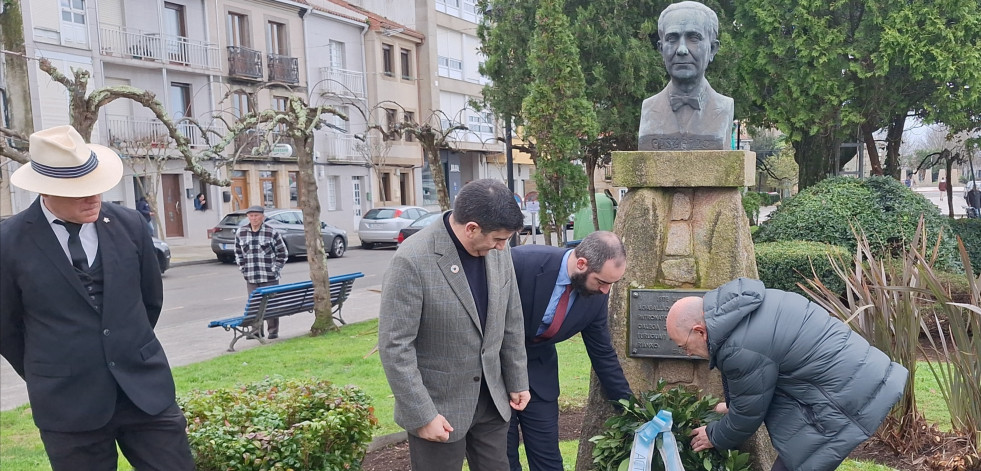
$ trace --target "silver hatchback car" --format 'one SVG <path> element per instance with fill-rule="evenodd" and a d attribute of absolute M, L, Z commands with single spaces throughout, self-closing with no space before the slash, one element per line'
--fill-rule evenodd
<path fill-rule="evenodd" d="M 306 242 L 304 230 L 302 223 L 303 219 L 301 209 L 265 209 L 266 223 L 280 232 L 283 237 L 287 247 L 288 254 L 291 258 L 297 256 L 306 256 Z M 249 222 L 245 210 L 228 213 L 213 230 L 211 243 L 213 251 L 219 260 L 226 263 L 233 263 L 235 259 L 235 237 L 239 228 Z M 323 238 L 324 247 L 330 257 L 335 258 L 343 256 L 348 244 L 347 235 L 345 230 L 321 222 L 321 234 Z"/>
<path fill-rule="evenodd" d="M 362 218 L 359 224 L 358 235 L 364 249 L 371 249 L 380 244 L 387 244 L 394 245 L 398 243 L 398 234 L 401 229 L 407 226 L 420 217 L 430 212 L 424 208 L 416 206 L 391 206 L 389 207 L 380 207 L 369 210 Z"/>

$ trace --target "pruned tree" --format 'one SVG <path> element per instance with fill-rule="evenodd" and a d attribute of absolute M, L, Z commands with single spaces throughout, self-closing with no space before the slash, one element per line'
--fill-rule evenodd
<path fill-rule="evenodd" d="M 148 203 L 153 214 L 152 218 L 159 238 L 164 239 L 165 231 L 161 231 L 157 196 L 161 188 L 161 177 L 170 158 L 167 151 L 168 147 L 169 136 L 162 134 L 142 136 L 127 140 L 120 140 L 113 143 L 113 147 L 126 157 L 123 161 L 139 178 L 134 179 L 141 193 Z"/>
<path fill-rule="evenodd" d="M 165 128 L 177 151 L 184 157 L 187 169 L 199 177 L 202 181 L 221 186 L 227 186 L 231 183 L 225 179 L 218 178 L 199 163 L 202 158 L 216 157 L 224 161 L 222 154 L 235 135 L 226 133 L 223 138 L 214 143 L 210 143 L 200 155 L 194 153 L 189 140 L 181 131 L 153 92 L 129 86 L 110 86 L 98 88 L 89 93 L 89 83 L 92 75 L 88 70 L 72 68 L 70 77 L 59 70 L 46 58 L 40 58 L 38 67 L 54 81 L 64 86 L 68 94 L 69 114 L 69 122 L 76 129 L 86 142 L 91 142 L 91 135 L 102 108 L 116 100 L 129 99 L 150 110 Z M 29 151 L 22 151 L 3 144 L 0 148 L 0 154 L 23 164 L 29 162 Z M 26 136 L 16 130 L 0 128 L 0 134 L 27 142 Z M 217 133 L 213 130 L 205 129 L 189 118 L 183 118 L 199 128 L 203 135 L 214 137 Z"/>
<path fill-rule="evenodd" d="M 329 105 L 310 105 L 304 98 L 290 93 L 286 98 L 286 105 L 284 110 L 269 109 L 249 112 L 239 117 L 230 131 L 237 133 L 252 130 L 259 139 L 270 137 L 274 139 L 289 138 L 295 146 L 300 185 L 298 189 L 298 203 L 302 211 L 310 278 L 314 287 L 314 309 L 315 319 L 310 331 L 314 337 L 339 328 L 333 322 L 328 270 L 320 223 L 321 206 L 318 196 L 318 186 L 314 170 L 314 141 L 316 131 L 330 125 L 324 116 L 338 116 L 346 121 L 348 117 Z M 289 87 L 278 83 L 269 83 L 260 88 Z"/>
<path fill-rule="evenodd" d="M 442 110 L 434 110 L 428 118 L 419 122 L 402 121 L 391 128 L 398 135 L 407 134 L 413 136 L 421 145 L 425 159 L 428 164 L 437 192 L 438 202 L 442 211 L 446 211 L 451 208 L 448 188 L 439 153 L 443 149 L 451 149 L 457 132 L 465 132 L 469 130 L 465 125 L 450 119 Z"/>
<path fill-rule="evenodd" d="M 580 160 L 580 139 L 592 140 L 597 132 L 596 116 L 591 103 L 585 98 L 585 82 L 579 62 L 579 53 L 571 32 L 568 18 L 562 11 L 564 0 L 542 0 L 536 16 L 536 28 L 528 61 L 534 80 L 522 105 L 522 112 L 527 122 L 526 129 L 538 148 L 535 179 L 538 184 L 539 198 L 543 205 L 540 217 L 546 236 L 546 244 L 550 243 L 549 229 L 554 227 L 559 235 L 559 242 L 564 242 L 564 225 L 585 198 L 587 183 L 582 167 L 572 162 Z"/>

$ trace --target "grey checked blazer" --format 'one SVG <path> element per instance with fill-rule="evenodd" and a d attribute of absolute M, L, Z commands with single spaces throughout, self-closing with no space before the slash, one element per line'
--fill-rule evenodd
<path fill-rule="evenodd" d="M 395 399 L 394 421 L 410 433 L 432 421 L 438 414 L 442 414 L 454 429 L 449 438 L 450 443 L 464 438 L 473 420 L 482 377 L 487 384 L 497 410 L 505 421 L 510 420 L 511 411 L 508 393 L 528 390 L 522 309 L 509 249 L 502 251 L 492 250 L 484 257 L 489 291 L 485 331 L 481 332 L 477 310 L 456 248 L 441 218 L 405 241 L 397 251 L 384 280 L 379 321 L 379 348 L 381 360 Z"/>

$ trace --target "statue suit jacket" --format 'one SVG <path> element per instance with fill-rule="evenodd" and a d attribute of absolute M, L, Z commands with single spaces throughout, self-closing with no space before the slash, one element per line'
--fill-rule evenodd
<path fill-rule="evenodd" d="M 687 130 L 682 128 L 677 114 L 670 106 L 670 95 L 675 91 L 671 83 L 657 94 L 644 100 L 642 107 L 638 150 L 660 150 L 650 148 L 650 136 L 680 136 L 684 134 L 693 137 L 705 137 L 710 136 L 721 143 L 721 147 L 710 149 L 696 145 L 690 150 L 728 150 L 730 146 L 734 109 L 733 98 L 718 94 L 704 78 L 701 89 L 702 98 L 701 109 L 694 111 Z"/>
<path fill-rule="evenodd" d="M 31 207 L 0 224 L 0 351 L 26 383 L 35 423 L 40 429 L 63 432 L 92 431 L 106 424 L 114 414 L 118 387 L 145 413 L 156 415 L 175 402 L 175 388 L 169 365 L 163 350 L 153 331 L 162 306 L 162 282 L 150 235 L 144 219 L 137 211 L 112 204 L 103 204 L 96 226 L 99 239 L 98 255 L 104 271 L 104 292 L 102 313 L 93 307 L 85 289 L 41 210 L 40 196 Z"/>
<path fill-rule="evenodd" d="M 611 342 L 608 325 L 608 295 L 577 296 L 556 335 L 549 339 L 540 342 L 535 340 L 536 332 L 541 324 L 558 276 L 566 249 L 548 246 L 526 245 L 512 249 L 512 257 L 515 268 L 524 316 L 525 343 L 528 357 L 528 375 L 531 389 L 544 400 L 555 401 L 559 396 L 558 361 L 555 344 L 581 333 L 593 368 L 599 379 L 607 398 L 614 400 L 631 396 L 631 391 Z"/>
<path fill-rule="evenodd" d="M 508 393 L 528 390 L 520 304 L 509 251 L 491 250 L 484 258 L 489 293 L 485 329 L 481 330 L 477 310 L 455 245 L 442 220 L 432 224 L 402 243 L 393 258 L 383 284 L 379 323 L 379 350 L 383 367 L 395 398 L 394 420 L 410 434 L 442 413 L 454 429 L 448 441 L 457 441 L 465 436 L 474 418 L 482 378 L 487 384 L 497 410 L 505 421 L 510 420 L 511 411 Z"/>

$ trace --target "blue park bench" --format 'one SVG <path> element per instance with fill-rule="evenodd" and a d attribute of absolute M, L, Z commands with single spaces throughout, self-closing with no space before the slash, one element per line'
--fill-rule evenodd
<path fill-rule="evenodd" d="M 264 320 L 288 316 L 302 312 L 312 312 L 314 308 L 313 296 L 314 292 L 312 281 L 294 283 L 257 288 L 249 297 L 243 315 L 209 322 L 208 327 L 221 327 L 228 331 L 233 331 L 233 338 L 227 351 L 234 351 L 234 345 L 240 338 L 254 338 L 264 344 L 263 333 Z M 361 272 L 329 277 L 330 295 L 333 318 L 343 325 L 346 324 L 341 315 L 341 310 L 353 287 L 354 280 L 365 276 Z"/>

